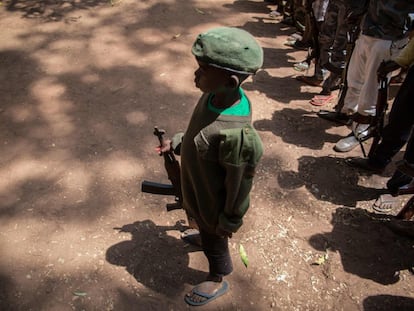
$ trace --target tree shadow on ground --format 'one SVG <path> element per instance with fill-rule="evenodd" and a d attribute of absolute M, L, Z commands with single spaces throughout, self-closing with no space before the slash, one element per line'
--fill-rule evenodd
<path fill-rule="evenodd" d="M 24 18 L 40 18 L 47 21 L 59 21 L 65 18 L 69 14 L 79 10 L 83 10 L 102 5 L 110 5 L 110 0 L 84 0 L 80 1 L 74 0 L 35 0 L 5 0 L 5 6 L 8 11 L 15 12 L 22 12 Z"/>
<path fill-rule="evenodd" d="M 158 226 L 153 222 L 149 220 L 135 222 L 121 227 L 118 231 L 131 233 L 132 237 L 131 241 L 124 241 L 110 247 L 107 251 L 106 258 L 109 263 L 120 266 L 124 266 L 129 273 L 139 282 L 148 288 L 172 298 L 182 293 L 184 287 L 184 283 L 197 284 L 206 278 L 207 273 L 195 270 L 189 267 L 189 252 L 199 251 L 201 249 L 186 244 L 181 240 L 166 234 L 170 230 L 180 230 L 178 223 L 174 226 Z"/>
<path fill-rule="evenodd" d="M 295 109 L 285 108 L 274 112 L 271 120 L 268 119 L 258 120 L 254 122 L 254 126 L 260 131 L 270 131 L 275 135 L 280 137 L 286 143 L 315 150 L 321 150 L 325 143 L 333 143 L 338 141 L 343 136 L 327 133 L 328 129 L 338 126 L 337 124 L 320 119 L 314 113 L 301 109 Z"/>
<path fill-rule="evenodd" d="M 414 299 L 409 297 L 389 295 L 378 295 L 374 296 L 370 296 L 364 299 L 363 304 L 363 311 L 387 311 L 391 310 L 406 311 L 410 311 L 414 310 Z"/>
<path fill-rule="evenodd" d="M 277 35 L 289 35 L 299 30 L 296 27 L 289 25 L 284 24 L 280 22 L 283 19 L 276 19 L 269 17 L 260 17 L 252 16 L 257 22 L 247 22 L 242 28 L 248 31 L 254 35 L 254 36 L 261 37 L 265 35 L 271 36 L 272 34 Z M 271 9 L 269 6 L 275 7 L 277 4 L 270 3 L 266 3 L 254 1 L 237 0 L 232 3 L 226 4 L 223 6 L 241 12 L 246 12 L 262 14 L 271 13 Z M 264 31 L 256 32 L 257 29 L 263 29 L 263 27 L 256 24 L 262 25 L 265 27 L 272 27 L 275 29 L 272 31 Z"/>
<path fill-rule="evenodd" d="M 261 82 L 265 80 L 270 79 L 273 87 L 283 86 L 286 85 L 290 85 L 292 82 L 291 78 L 294 73 L 292 68 L 292 75 L 282 78 L 278 78 L 283 80 L 279 84 L 275 84 L 276 78 L 270 76 L 265 69 L 280 68 L 286 67 L 290 68 L 292 63 L 295 61 L 294 57 L 289 55 L 287 50 L 275 48 L 271 48 L 263 47 L 264 57 L 264 62 L 263 66 L 264 70 L 258 72 L 258 73 L 252 77 L 254 82 L 247 85 L 254 87 L 256 83 Z M 301 85 L 298 81 L 295 80 L 295 88 Z M 266 89 L 262 86 L 264 93 L 271 97 L 265 92 L 270 90 Z M 287 89 L 282 89 L 285 94 Z M 281 54 L 285 54 L 284 57 L 280 57 Z M 293 94 L 296 95 L 296 93 Z"/>
<path fill-rule="evenodd" d="M 339 252 L 344 270 L 365 279 L 369 279 L 373 281 L 384 285 L 393 284 L 400 280 L 400 271 L 404 270 L 411 269 L 414 257 L 413 240 L 395 234 L 386 226 L 391 220 L 386 218 L 382 215 L 368 212 L 363 209 L 338 208 L 333 214 L 331 222 L 333 226 L 332 232 L 314 235 L 309 239 L 309 243 L 316 249 L 322 251 L 330 250 Z"/>
<path fill-rule="evenodd" d="M 106 70 L 93 67 L 85 68 L 83 73 L 52 75 L 37 71 L 39 63 L 26 53 L 15 50 L 5 50 L 0 52 L 1 79 L 0 92 L 4 97 L 0 111 L 0 139 L 5 146 L 1 151 L 3 165 L 8 169 L 2 171 L 4 175 L 11 174 L 15 178 L 8 181 L 8 186 L 0 189 L 0 219 L 17 217 L 30 213 L 30 218 L 40 218 L 55 221 L 64 217 L 66 221 L 83 221 L 96 218 L 107 211 L 113 198 L 119 196 L 120 191 L 114 189 L 114 185 L 100 182 L 102 171 L 93 169 L 96 162 L 119 162 L 111 153 L 118 151 L 136 157 L 143 153 L 141 146 L 136 143 L 139 129 L 149 132 L 138 141 L 143 145 L 147 145 L 146 139 L 155 145 L 151 123 L 157 124 L 162 116 L 151 116 L 151 108 L 141 104 L 147 101 L 165 97 L 167 93 L 171 94 L 167 89 L 160 88 L 149 95 L 134 96 L 136 91 L 127 89 L 131 85 L 138 85 L 143 88 L 152 86 L 151 74 L 147 71 L 130 66 L 121 66 Z M 32 94 L 35 88 L 50 89 L 50 98 L 47 104 Z M 66 185 L 67 176 L 82 172 L 83 177 L 76 187 Z M 126 180 L 122 186 L 135 198 L 139 191 L 135 185 L 136 180 L 131 180 L 129 186 Z M 167 128 L 181 112 L 171 111 L 172 120 L 167 120 L 164 124 Z M 100 77 L 92 81 L 83 81 L 89 76 Z M 183 102 L 179 95 L 171 101 Z"/>
<path fill-rule="evenodd" d="M 251 21 L 246 22 L 242 27 L 242 28 L 250 33 L 254 36 L 258 38 L 265 36 L 270 38 L 278 36 L 289 36 L 298 31 L 293 27 L 287 26 L 280 23 L 271 18 L 266 18 L 255 16 L 253 16 Z M 297 51 L 292 48 L 285 47 L 286 52 Z"/>
<path fill-rule="evenodd" d="M 259 71 L 256 75 L 252 77 L 253 82 L 247 82 L 243 84 L 243 88 L 247 90 L 256 90 L 266 95 L 269 99 L 277 101 L 285 104 L 289 104 L 293 101 L 307 101 L 311 99 L 317 92 L 311 92 L 302 90 L 302 84 L 295 79 L 295 73 L 285 77 L 279 77 L 271 76 L 265 68 L 264 70 Z M 280 67 L 288 67 L 288 65 Z"/>
<path fill-rule="evenodd" d="M 334 204 L 355 207 L 358 201 L 365 201 L 377 198 L 379 194 L 384 193 L 384 189 L 369 188 L 358 185 L 359 175 L 357 171 L 353 171 L 349 166 L 344 163 L 343 159 L 327 156 L 321 157 L 303 156 L 298 159 L 298 171 L 283 171 L 278 174 L 278 182 L 281 188 L 288 189 L 294 189 L 305 186 L 312 195 L 319 200 L 324 201 L 328 201 Z"/>

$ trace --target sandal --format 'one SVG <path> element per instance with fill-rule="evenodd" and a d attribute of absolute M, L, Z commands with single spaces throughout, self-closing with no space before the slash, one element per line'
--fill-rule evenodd
<path fill-rule="evenodd" d="M 294 45 L 296 41 L 297 40 L 289 40 L 285 42 L 284 45 L 291 47 L 294 47 Z"/>
<path fill-rule="evenodd" d="M 194 288 L 184 297 L 185 302 L 190 305 L 193 306 L 199 306 L 204 305 L 221 296 L 228 292 L 229 288 L 229 286 L 228 282 L 224 281 L 221 283 L 221 287 L 218 288 L 215 292 L 211 294 L 203 292 L 200 288 L 204 285 L 208 285 L 212 283 L 214 283 L 210 281 L 206 281 L 198 285 Z"/>
<path fill-rule="evenodd" d="M 316 95 L 311 99 L 310 104 L 314 105 L 315 106 L 323 106 L 331 101 L 334 97 L 333 95 Z"/>
<path fill-rule="evenodd" d="M 292 46 L 297 49 L 301 50 L 305 50 L 306 52 L 309 48 L 313 47 L 312 46 L 311 42 L 305 42 L 301 40 L 296 40 L 293 44 Z"/>
<path fill-rule="evenodd" d="M 276 10 L 272 11 L 269 13 L 269 15 L 271 18 L 275 18 L 282 17 L 282 14 Z"/>
<path fill-rule="evenodd" d="M 301 35 L 297 33 L 293 33 L 293 34 L 289 36 L 288 41 L 291 41 L 302 40 L 302 35 Z"/>
<path fill-rule="evenodd" d="M 380 196 L 379 196 L 373 205 L 372 208 L 376 211 L 380 213 L 387 213 L 391 211 L 393 209 L 398 206 L 398 199 L 389 194 L 384 194 Z"/>
<path fill-rule="evenodd" d="M 301 72 L 305 71 L 309 69 L 309 64 L 305 61 L 297 63 L 296 62 L 293 66 L 293 67 L 296 71 L 300 71 Z"/>

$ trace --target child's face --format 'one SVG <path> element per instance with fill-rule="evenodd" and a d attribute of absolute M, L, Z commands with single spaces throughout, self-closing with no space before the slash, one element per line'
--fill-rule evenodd
<path fill-rule="evenodd" d="M 197 61 L 199 66 L 195 73 L 194 72 L 195 77 L 194 81 L 197 88 L 199 88 L 202 92 L 207 93 L 215 93 L 224 92 L 229 89 L 230 73 L 226 70 L 214 67 L 200 61 Z"/>

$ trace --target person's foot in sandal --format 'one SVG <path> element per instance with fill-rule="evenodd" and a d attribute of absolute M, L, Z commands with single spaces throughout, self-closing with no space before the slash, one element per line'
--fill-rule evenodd
<path fill-rule="evenodd" d="M 187 304 L 194 306 L 199 306 L 204 305 L 221 296 L 225 294 L 229 290 L 229 286 L 228 282 L 224 281 L 219 282 L 211 281 L 205 281 L 194 287 L 190 292 L 185 295 L 184 299 Z"/>
<path fill-rule="evenodd" d="M 310 102 L 311 105 L 318 106 L 323 106 L 330 102 L 331 102 L 334 97 L 331 93 L 330 95 L 317 95 L 312 98 Z"/>
<path fill-rule="evenodd" d="M 309 63 L 306 61 L 302 61 L 304 62 L 295 63 L 293 66 L 293 67 L 296 71 L 300 71 L 301 72 L 305 71 L 309 69 Z"/>
<path fill-rule="evenodd" d="M 187 243 L 192 245 L 201 247 L 202 246 L 200 234 L 198 230 L 193 228 L 189 228 L 181 233 L 181 239 Z"/>
<path fill-rule="evenodd" d="M 388 213 L 396 207 L 398 206 L 398 198 L 389 194 L 384 194 L 380 196 L 379 196 L 373 205 L 372 208 L 376 211 L 380 213 Z"/>

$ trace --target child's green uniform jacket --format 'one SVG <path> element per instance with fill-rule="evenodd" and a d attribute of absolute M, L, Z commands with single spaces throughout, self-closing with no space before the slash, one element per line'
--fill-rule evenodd
<path fill-rule="evenodd" d="M 181 155 L 181 179 L 183 198 L 183 206 L 187 213 L 196 220 L 200 228 L 210 233 L 215 233 L 218 226 L 227 231 L 236 232 L 242 224 L 242 219 L 249 206 L 249 196 L 256 167 L 263 153 L 263 149 L 261 139 L 251 124 L 251 111 L 245 116 L 239 116 L 220 114 L 208 108 L 208 102 L 209 94 L 204 94 L 200 99 L 195 109 L 185 134 L 177 134 L 173 140 L 176 153 Z M 182 140 L 181 147 L 177 144 Z"/>

